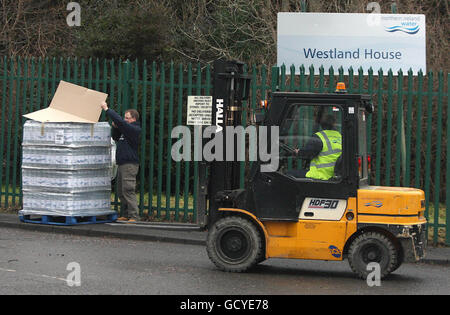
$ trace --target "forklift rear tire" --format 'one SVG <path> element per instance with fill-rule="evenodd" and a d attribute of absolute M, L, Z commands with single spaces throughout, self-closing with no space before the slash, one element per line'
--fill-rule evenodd
<path fill-rule="evenodd" d="M 217 221 L 212 227 L 208 234 L 207 243 L 207 253 L 212 262 L 221 270 L 229 272 L 243 272 L 248 270 L 259 262 L 263 260 L 263 244 L 260 233 L 254 224 L 247 219 L 237 216 L 225 217 Z"/>
<path fill-rule="evenodd" d="M 368 232 L 362 234 L 355 239 L 353 241 L 349 248 L 348 257 L 349 264 L 352 270 L 356 273 L 363 279 L 367 279 L 368 275 L 374 270 L 371 269 L 367 270 L 368 263 L 379 263 L 380 279 L 382 279 L 393 271 L 399 267 L 399 260 L 398 252 L 393 242 L 386 236 L 380 233 L 374 232 Z"/>

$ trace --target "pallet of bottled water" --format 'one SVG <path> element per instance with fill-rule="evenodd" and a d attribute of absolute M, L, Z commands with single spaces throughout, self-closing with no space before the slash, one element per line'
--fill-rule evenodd
<path fill-rule="evenodd" d="M 23 140 L 22 144 L 25 146 L 47 146 L 51 148 L 56 147 L 74 148 L 87 147 L 110 147 L 110 135 L 111 133 L 109 124 L 106 122 L 101 122 L 93 124 L 79 123 L 52 123 L 46 122 L 44 123 L 32 120 L 27 120 L 24 125 L 23 136 Z"/>
<path fill-rule="evenodd" d="M 105 146 L 101 147 L 91 147 L 87 146 L 75 147 L 64 147 L 60 146 L 54 147 L 47 145 L 23 145 L 22 152 L 22 167 L 29 169 L 33 168 L 38 169 L 67 170 L 96 169 L 105 169 L 111 167 L 111 158 L 110 147 Z"/>
<path fill-rule="evenodd" d="M 57 193 L 77 193 L 95 191 L 110 191 L 111 183 L 111 172 L 109 168 L 71 170 L 53 169 L 28 168 L 24 167 L 22 170 L 22 190 L 27 191 L 54 192 Z"/>
<path fill-rule="evenodd" d="M 116 213 L 110 209 L 111 181 L 111 148 L 110 127 L 107 121 L 93 124 L 73 123 L 42 123 L 37 121 L 29 120 L 24 123 L 22 149 L 22 176 L 23 208 L 19 213 L 20 219 L 25 222 L 48 224 L 60 224 L 64 225 L 109 222 L 114 221 L 117 217 Z"/>

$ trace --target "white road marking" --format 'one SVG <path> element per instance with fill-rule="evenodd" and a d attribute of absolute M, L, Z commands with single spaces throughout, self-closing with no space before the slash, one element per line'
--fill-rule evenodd
<path fill-rule="evenodd" d="M 67 280 L 63 278 L 57 277 L 56 276 L 42 275 L 26 272 L 23 274 L 27 275 L 39 277 L 53 279 L 62 281 L 67 282 Z M 17 270 L 7 269 L 3 268 L 0 268 L 0 271 L 11 272 L 17 272 Z"/>

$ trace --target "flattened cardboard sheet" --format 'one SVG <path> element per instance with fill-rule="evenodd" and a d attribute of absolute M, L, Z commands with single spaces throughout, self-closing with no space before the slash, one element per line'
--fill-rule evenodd
<path fill-rule="evenodd" d="M 60 81 L 60 82 L 53 98 L 48 108 L 40 110 L 24 115 L 23 116 L 27 118 L 42 122 L 68 122 L 91 123 L 97 123 L 99 119 L 102 109 L 100 104 L 107 99 L 108 94 L 93 90 L 64 81 Z"/>

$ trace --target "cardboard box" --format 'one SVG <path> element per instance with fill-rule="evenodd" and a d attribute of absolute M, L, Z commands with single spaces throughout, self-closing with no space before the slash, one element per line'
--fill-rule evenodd
<path fill-rule="evenodd" d="M 60 82 L 53 98 L 48 108 L 40 110 L 24 115 L 23 116 L 27 118 L 42 122 L 69 122 L 90 123 L 94 123 L 98 122 L 102 109 L 100 104 L 107 99 L 107 94 L 76 85 L 65 81 L 60 81 Z"/>

